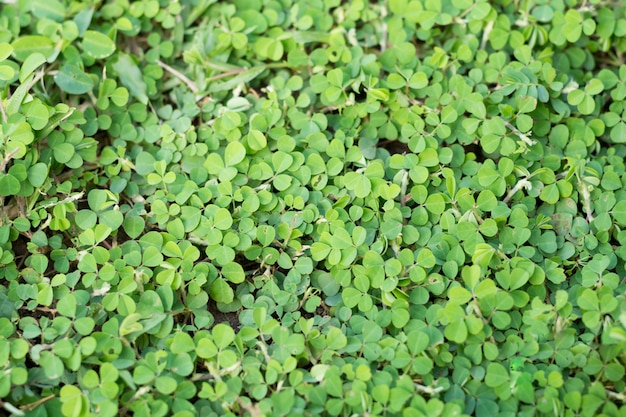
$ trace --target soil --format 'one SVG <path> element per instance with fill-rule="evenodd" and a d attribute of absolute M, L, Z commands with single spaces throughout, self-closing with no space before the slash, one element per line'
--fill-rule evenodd
<path fill-rule="evenodd" d="M 214 319 L 214 324 L 224 323 L 228 323 L 232 329 L 238 332 L 241 326 L 241 324 L 238 318 L 240 312 L 223 312 L 218 309 L 216 303 L 210 299 L 207 306 L 209 312 L 213 315 Z"/>

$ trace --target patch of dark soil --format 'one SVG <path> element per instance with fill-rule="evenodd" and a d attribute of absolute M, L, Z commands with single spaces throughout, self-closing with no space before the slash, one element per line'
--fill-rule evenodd
<path fill-rule="evenodd" d="M 472 143 L 468 144 L 462 145 L 464 149 L 466 154 L 471 153 L 473 153 L 476 157 L 476 161 L 480 163 L 480 162 L 484 162 L 487 158 L 483 152 L 482 148 L 479 144 L 475 143 Z"/>
<path fill-rule="evenodd" d="M 408 144 L 401 142 L 397 140 L 383 140 L 379 141 L 377 147 L 386 149 L 391 155 L 396 154 L 401 154 L 412 153 L 408 145 Z"/>
<path fill-rule="evenodd" d="M 20 268 L 22 267 L 25 260 L 30 254 L 27 249 L 27 244 L 28 240 L 25 236 L 20 234 L 15 241 L 11 243 L 16 265 Z"/>
<path fill-rule="evenodd" d="M 238 318 L 240 312 L 223 312 L 218 309 L 217 304 L 213 300 L 209 300 L 207 307 L 208 311 L 213 315 L 214 319 L 214 325 L 221 323 L 226 323 L 230 325 L 237 333 L 241 327 L 241 324 Z"/>
<path fill-rule="evenodd" d="M 328 316 L 329 312 L 329 311 L 328 307 L 323 304 L 323 305 L 318 306 L 314 312 L 310 313 L 304 310 L 300 310 L 303 317 L 307 319 L 317 316 L 322 316 L 320 317 Z"/>

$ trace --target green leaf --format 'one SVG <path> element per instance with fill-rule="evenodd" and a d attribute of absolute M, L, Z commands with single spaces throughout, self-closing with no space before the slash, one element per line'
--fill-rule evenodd
<path fill-rule="evenodd" d="M 485 187 L 489 186 L 501 177 L 500 173 L 492 168 L 486 166 L 482 166 L 478 172 L 478 180 L 480 184 Z"/>
<path fill-rule="evenodd" d="M 469 112 L 481 120 L 486 118 L 486 108 L 483 99 L 482 95 L 479 93 L 472 93 L 465 99 L 470 102 L 466 107 Z"/>
<path fill-rule="evenodd" d="M 337 87 L 342 87 L 343 85 L 343 80 L 344 76 L 343 72 L 340 68 L 336 68 L 329 71 L 328 72 L 326 76 L 330 84 Z"/>
<path fill-rule="evenodd" d="M 324 260 L 329 254 L 331 250 L 331 247 L 325 243 L 321 242 L 314 242 L 311 246 L 310 250 L 312 258 L 316 261 Z"/>
<path fill-rule="evenodd" d="M 142 217 L 136 216 L 129 216 L 124 219 L 123 226 L 124 230 L 129 237 L 133 239 L 139 237 L 144 231 L 146 222 Z"/>
<path fill-rule="evenodd" d="M 221 278 L 217 278 L 213 282 L 210 287 L 209 293 L 212 299 L 218 302 L 226 304 L 233 302 L 234 298 L 234 293 L 232 289 L 226 281 Z"/>
<path fill-rule="evenodd" d="M 195 349 L 195 345 L 193 340 L 190 335 L 184 332 L 180 331 L 175 333 L 175 334 L 170 345 L 170 349 L 173 353 L 177 354 L 190 352 Z"/>
<path fill-rule="evenodd" d="M 243 161 L 246 155 L 246 151 L 244 146 L 239 142 L 230 142 L 225 149 L 224 160 L 226 166 L 233 166 L 238 164 Z"/>
<path fill-rule="evenodd" d="M 9 43 L 5 42 L 0 42 L 0 62 L 3 61 L 9 57 L 13 51 L 13 48 Z"/>
<path fill-rule="evenodd" d="M 155 382 L 155 387 L 161 394 L 168 395 L 172 394 L 176 390 L 178 386 L 176 379 L 168 376 L 159 376 Z"/>
<path fill-rule="evenodd" d="M 272 154 L 272 164 L 274 168 L 274 173 L 280 173 L 285 171 L 291 166 L 293 162 L 293 158 L 291 155 L 281 151 L 278 151 Z"/>
<path fill-rule="evenodd" d="M 597 295 L 593 290 L 587 288 L 582 291 L 582 293 L 577 297 L 577 301 L 580 308 L 584 310 L 597 311 L 599 310 L 599 301 Z"/>
<path fill-rule="evenodd" d="M 267 147 L 267 140 L 264 134 L 260 131 L 255 129 L 251 129 L 247 136 L 247 143 L 250 148 L 255 151 L 259 151 Z"/>
<path fill-rule="evenodd" d="M 6 108 L 6 114 L 11 115 L 17 113 L 23 101 L 27 94 L 30 87 L 29 85 L 35 75 L 31 75 L 22 83 L 18 87 L 13 93 L 11 97 L 8 101 Z"/>
<path fill-rule="evenodd" d="M 344 184 L 347 189 L 354 191 L 355 196 L 359 198 L 365 198 L 370 194 L 371 190 L 371 183 L 368 177 L 363 174 L 354 172 L 348 172 L 344 177 Z"/>
<path fill-rule="evenodd" d="M 152 267 L 159 266 L 163 261 L 163 256 L 161 252 L 157 247 L 153 246 L 148 246 L 144 251 L 142 257 L 144 266 Z"/>
<path fill-rule="evenodd" d="M 39 18 L 44 18 L 53 20 L 57 22 L 63 22 L 66 16 L 67 11 L 65 5 L 57 0 L 33 0 L 31 3 L 31 8 L 33 15 Z"/>
<path fill-rule="evenodd" d="M 216 356 L 218 352 L 217 346 L 213 342 L 210 338 L 203 338 L 198 341 L 196 352 L 200 358 L 206 359 L 211 358 Z"/>
<path fill-rule="evenodd" d="M 80 417 L 84 415 L 88 412 L 88 405 L 87 398 L 85 397 L 80 389 L 72 385 L 65 385 L 60 389 L 61 411 L 65 417 Z"/>
<path fill-rule="evenodd" d="M 273 61 L 277 61 L 281 59 L 284 53 L 284 48 L 281 41 L 277 39 L 263 37 L 258 40 L 255 44 L 255 48 L 258 53 L 263 56 L 267 57 Z"/>
<path fill-rule="evenodd" d="M 48 108 L 38 100 L 35 100 L 23 106 L 25 111 L 27 119 L 33 130 L 39 130 L 43 129 L 47 126 L 49 119 L 49 113 Z"/>
<path fill-rule="evenodd" d="M 542 190 L 540 195 L 540 199 L 550 204 L 555 204 L 559 201 L 560 195 L 559 189 L 556 184 L 552 184 L 545 186 Z"/>
<path fill-rule="evenodd" d="M 20 67 L 19 76 L 19 81 L 23 83 L 39 66 L 43 65 L 46 61 L 46 57 L 42 54 L 38 52 L 35 52 L 28 56 L 24 61 Z"/>
<path fill-rule="evenodd" d="M 0 65 L 0 81 L 6 81 L 10 80 L 14 77 L 15 73 L 15 71 L 11 66 L 7 65 Z"/>
<path fill-rule="evenodd" d="M 257 239 L 262 246 L 268 246 L 272 244 L 275 238 L 276 234 L 275 228 L 273 226 L 263 225 L 258 227 L 256 233 Z"/>
<path fill-rule="evenodd" d="M 215 344 L 219 349 L 223 349 L 229 346 L 233 341 L 235 337 L 235 334 L 232 328 L 226 324 L 220 323 L 213 328 L 212 333 Z"/>
<path fill-rule="evenodd" d="M 435 214 L 440 214 L 444 212 L 446 205 L 446 200 L 443 194 L 438 193 L 436 194 L 432 194 L 427 197 L 425 204 L 428 211 Z"/>
<path fill-rule="evenodd" d="M 621 121 L 612 127 L 610 134 L 611 140 L 615 143 L 626 143 L 626 123 L 623 121 Z"/>
<path fill-rule="evenodd" d="M 345 305 L 349 308 L 353 308 L 357 306 L 363 295 L 363 293 L 355 288 L 350 287 L 343 289 L 342 295 L 342 299 Z"/>
<path fill-rule="evenodd" d="M 245 280 L 245 273 L 241 265 L 235 262 L 230 262 L 222 266 L 222 272 L 223 276 L 231 282 L 238 284 Z"/>
<path fill-rule="evenodd" d="M 423 268 L 428 269 L 434 267 L 435 263 L 436 263 L 436 259 L 432 252 L 429 248 L 422 248 L 418 254 L 417 259 L 417 264 Z"/>
<path fill-rule="evenodd" d="M 528 133 L 533 127 L 533 119 L 529 115 L 523 114 L 521 114 L 517 116 L 516 121 L 516 125 L 519 130 L 523 133 Z"/>
<path fill-rule="evenodd" d="M 83 35 L 82 48 L 84 53 L 92 58 L 99 59 L 105 58 L 111 55 L 116 49 L 115 43 L 107 35 L 91 30 L 87 30 Z"/>
<path fill-rule="evenodd" d="M 49 351 L 41 352 L 41 357 L 39 363 L 44 371 L 46 377 L 52 380 L 58 380 L 62 375 L 65 369 L 65 368 L 61 359 Z"/>
<path fill-rule="evenodd" d="M 456 286 L 451 288 L 448 292 L 448 296 L 451 303 L 459 304 L 459 305 L 467 303 L 472 297 L 472 294 L 468 290 L 460 286 Z"/>
<path fill-rule="evenodd" d="M 5 196 L 9 196 L 18 194 L 21 188 L 20 181 L 11 174 L 6 174 L 0 173 L 0 195 Z"/>
<path fill-rule="evenodd" d="M 335 327 L 331 327 L 326 336 L 326 347 L 333 351 L 337 351 L 344 348 L 347 344 L 347 338 L 340 329 Z"/>
<path fill-rule="evenodd" d="M 407 336 L 407 346 L 410 350 L 411 354 L 415 356 L 420 354 L 425 351 L 428 346 L 430 342 L 428 334 L 424 332 L 420 331 L 411 331 Z"/>
<path fill-rule="evenodd" d="M 214 225 L 217 229 L 222 230 L 226 230 L 231 227 L 233 223 L 233 219 L 229 211 L 223 208 L 219 208 L 215 213 L 214 218 Z"/>
<path fill-rule="evenodd" d="M 461 344 L 465 342 L 467 338 L 468 334 L 467 326 L 463 320 L 457 320 L 448 324 L 445 329 L 444 332 L 445 337 L 449 340 L 456 343 Z"/>
<path fill-rule="evenodd" d="M 53 150 L 55 159 L 60 163 L 66 163 L 71 160 L 75 153 L 75 149 L 73 145 L 69 143 L 64 142 L 59 144 L 55 146 Z"/>
<path fill-rule="evenodd" d="M 55 53 L 55 49 L 53 41 L 48 36 L 29 35 L 31 36 L 23 36 L 17 39 L 12 43 L 13 53 L 15 57 L 18 61 L 23 62 L 30 56 L 37 53 L 43 54 L 48 61 Z"/>
<path fill-rule="evenodd" d="M 580 113 L 584 115 L 588 115 L 593 113 L 595 109 L 595 102 L 593 98 L 589 95 L 585 95 L 581 103 L 579 103 L 577 107 Z"/>
<path fill-rule="evenodd" d="M 592 78 L 594 79 L 589 80 L 586 86 L 585 87 L 585 93 L 591 95 L 596 95 L 600 93 L 604 90 L 604 87 L 603 82 L 596 78 Z"/>
<path fill-rule="evenodd" d="M 458 118 L 458 114 L 454 108 L 455 107 L 449 106 L 447 106 L 442 109 L 441 114 L 441 123 L 449 124 L 454 122 Z"/>
<path fill-rule="evenodd" d="M 415 72 L 417 73 L 413 74 L 409 80 L 409 84 L 410 88 L 416 89 L 420 89 L 425 88 L 428 84 L 428 77 L 425 73 L 421 72 Z"/>
<path fill-rule="evenodd" d="M 488 190 L 484 190 L 480 192 L 476 201 L 477 206 L 481 211 L 485 212 L 489 212 L 495 209 L 498 203 L 497 199 L 492 191 Z"/>
<path fill-rule="evenodd" d="M 76 24 L 78 31 L 80 37 L 88 28 L 91 22 L 94 12 L 94 8 L 88 8 L 84 8 L 79 12 L 75 15 L 73 20 Z"/>
<path fill-rule="evenodd" d="M 148 104 L 147 88 L 141 72 L 139 68 L 131 56 L 127 54 L 120 53 L 116 62 L 113 63 L 113 67 L 117 73 L 121 82 L 137 100 L 144 104 Z"/>
<path fill-rule="evenodd" d="M 613 218 L 615 222 L 621 226 L 626 226 L 626 200 L 621 200 L 614 206 L 611 212 Z"/>
<path fill-rule="evenodd" d="M 487 368 L 487 372 L 485 378 L 485 384 L 489 387 L 494 388 L 506 384 L 508 384 L 509 378 L 508 372 L 504 366 L 498 363 L 490 363 Z"/>
<path fill-rule="evenodd" d="M 614 362 L 615 363 L 610 363 L 606 365 L 605 372 L 606 377 L 609 381 L 616 382 L 624 380 L 625 368 L 620 363 Z"/>
<path fill-rule="evenodd" d="M 93 80 L 84 72 L 76 66 L 69 64 L 65 64 L 54 77 L 55 83 L 64 91 L 70 94 L 77 94 L 77 95 L 86 93 L 91 90 L 94 86 Z"/>
<path fill-rule="evenodd" d="M 567 99 L 569 104 L 573 105 L 577 105 L 581 103 L 584 100 L 585 96 L 584 92 L 581 90 L 572 90 L 568 95 Z"/>
<path fill-rule="evenodd" d="M 474 252 L 472 256 L 472 262 L 482 268 L 486 268 L 491 260 L 495 253 L 495 249 L 490 245 L 485 243 L 481 243 L 476 246 Z"/>
<path fill-rule="evenodd" d="M 89 335 L 93 330 L 95 326 L 95 321 L 90 317 L 81 317 L 83 318 L 76 319 L 74 323 L 74 327 L 79 334 L 85 336 Z"/>

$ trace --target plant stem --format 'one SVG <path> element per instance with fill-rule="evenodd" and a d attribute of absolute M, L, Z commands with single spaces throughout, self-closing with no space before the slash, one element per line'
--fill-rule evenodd
<path fill-rule="evenodd" d="M 75 194 L 57 202 L 48 203 L 38 207 L 34 210 L 45 209 L 51 207 L 56 206 L 60 204 L 69 203 L 78 200 L 83 197 L 84 193 L 85 192 L 80 192 L 76 194 Z"/>
<path fill-rule="evenodd" d="M 533 146 L 536 142 L 523 133 L 510 123 L 506 121 L 505 125 L 517 136 L 525 143 L 529 146 Z"/>
<path fill-rule="evenodd" d="M 6 166 L 12 157 L 18 152 L 19 148 L 15 148 L 14 150 L 5 155 L 4 159 L 0 162 L 0 172 L 4 172 L 4 170 Z"/>
<path fill-rule="evenodd" d="M 615 400 L 622 401 L 620 402 L 626 403 L 626 394 L 622 393 L 618 393 L 607 389 L 605 390 L 608 396 L 609 397 Z"/>
<path fill-rule="evenodd" d="M 531 184 L 528 180 L 528 178 L 524 178 L 520 180 L 519 180 L 517 184 L 514 186 L 503 200 L 504 203 L 508 203 L 515 194 L 523 188 L 529 189 L 532 185 Z"/>
<path fill-rule="evenodd" d="M 490 33 L 493 29 L 495 20 L 490 20 L 485 27 L 481 41 L 481 44 L 480 49 L 485 49 L 486 44 Z"/>
<path fill-rule="evenodd" d="M 149 386 L 144 386 L 139 389 L 130 399 L 120 411 L 119 415 L 121 416 L 126 415 L 127 412 L 129 407 L 132 403 L 138 399 L 143 395 L 146 394 L 151 391 L 152 388 Z"/>
<path fill-rule="evenodd" d="M 157 64 L 161 67 L 180 80 L 187 85 L 190 90 L 195 94 L 198 93 L 198 89 L 195 83 L 183 74 L 177 70 L 170 66 L 160 60 L 157 60 Z"/>
<path fill-rule="evenodd" d="M 56 397 L 55 395 L 50 395 L 48 396 L 40 399 L 32 403 L 26 404 L 19 408 L 24 411 L 31 411 L 40 405 Z"/>
<path fill-rule="evenodd" d="M 417 391 L 421 393 L 427 394 L 432 396 L 436 395 L 444 389 L 443 387 L 433 387 L 427 386 L 414 382 L 414 385 Z"/>

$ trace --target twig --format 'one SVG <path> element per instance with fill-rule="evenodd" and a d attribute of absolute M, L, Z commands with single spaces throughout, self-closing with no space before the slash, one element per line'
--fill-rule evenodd
<path fill-rule="evenodd" d="M 28 92 L 45 74 L 46 76 L 46 71 L 43 69 L 41 69 L 33 79 L 30 84 L 28 88 Z"/>
<path fill-rule="evenodd" d="M 409 198 L 410 199 L 406 200 L 407 194 L 407 189 L 409 182 L 409 172 L 408 170 L 404 170 L 401 180 L 401 206 L 404 206 L 408 200 L 409 201 L 412 197 L 409 193 Z"/>
<path fill-rule="evenodd" d="M 144 386 L 139 389 L 129 400 L 122 409 L 120 409 L 119 415 L 122 416 L 126 415 L 131 404 L 145 394 L 146 394 L 151 391 L 151 387 L 149 386 Z"/>
<path fill-rule="evenodd" d="M 198 93 L 198 89 L 195 83 L 183 74 L 160 60 L 157 60 L 157 64 L 164 69 L 187 85 L 188 87 L 194 94 Z"/>
<path fill-rule="evenodd" d="M 48 203 L 41 206 L 36 207 L 34 210 L 46 209 L 47 208 L 56 206 L 60 204 L 69 203 L 78 200 L 83 197 L 84 193 L 85 192 L 80 192 L 61 200 L 62 201 Z"/>
<path fill-rule="evenodd" d="M 485 49 L 488 38 L 494 26 L 494 20 L 490 20 L 487 24 L 484 30 L 483 35 L 481 41 L 480 49 Z"/>
<path fill-rule="evenodd" d="M 462 19 L 474 9 L 479 3 L 477 2 L 473 4 L 460 15 L 456 17 L 458 18 L 455 19 Z"/>
<path fill-rule="evenodd" d="M 17 146 L 14 150 L 5 155 L 4 159 L 0 162 L 0 172 L 4 172 L 4 170 L 6 166 L 12 157 L 18 152 L 19 148 Z"/>
<path fill-rule="evenodd" d="M 444 390 L 444 388 L 442 387 L 433 387 L 427 386 L 414 382 L 414 385 L 417 391 L 421 393 L 427 394 L 432 396 L 435 395 Z"/>
<path fill-rule="evenodd" d="M 235 75 L 239 74 L 248 70 L 250 69 L 246 68 L 240 68 L 238 69 L 229 71 L 207 78 L 206 81 L 207 83 L 224 78 Z"/>
<path fill-rule="evenodd" d="M 55 398 L 55 395 L 50 395 L 48 396 L 40 399 L 32 403 L 27 404 L 20 407 L 22 410 L 27 411 L 31 411 L 35 408 L 44 403 Z"/>
<path fill-rule="evenodd" d="M 11 415 L 17 416 L 21 417 L 26 415 L 23 411 L 16 407 L 12 404 L 8 402 L 2 401 L 0 401 L 0 405 L 6 410 L 11 413 Z"/>
<path fill-rule="evenodd" d="M 523 133 L 510 123 L 506 121 L 505 125 L 517 136 L 525 143 L 529 146 L 533 146 L 536 142 Z"/>
<path fill-rule="evenodd" d="M 592 222 L 594 220 L 594 216 L 592 214 L 591 203 L 591 199 L 589 191 L 587 186 L 584 181 L 585 180 L 580 180 L 579 185 L 581 189 L 581 193 L 583 197 L 583 204 L 586 215 L 588 222 Z"/>
<path fill-rule="evenodd" d="M 626 394 L 622 393 L 619 393 L 605 389 L 606 392 L 609 398 L 620 401 L 624 403 L 626 403 Z"/>
<path fill-rule="evenodd" d="M 523 188 L 527 189 L 528 190 L 532 187 L 532 183 L 526 178 L 522 178 L 524 179 L 519 180 L 517 184 L 514 186 L 503 200 L 504 203 L 508 203 L 511 198 L 519 191 Z"/>

